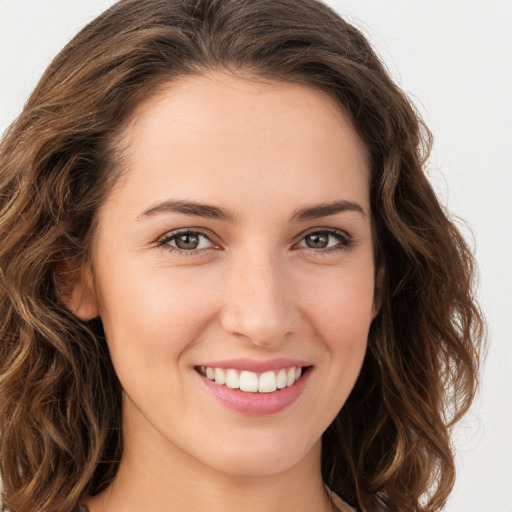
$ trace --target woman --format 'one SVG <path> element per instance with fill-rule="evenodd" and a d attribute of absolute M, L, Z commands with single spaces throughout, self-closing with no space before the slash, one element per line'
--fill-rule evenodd
<path fill-rule="evenodd" d="M 0 458 L 5 511 L 219 510 L 438 510 L 446 501 L 455 480 L 449 430 L 468 408 L 475 393 L 482 322 L 472 291 L 473 259 L 464 241 L 441 207 L 422 171 L 431 136 L 401 91 L 394 85 L 362 35 L 322 3 L 312 0 L 153 0 L 123 0 L 84 29 L 54 60 L 0 146 L 1 408 Z"/>

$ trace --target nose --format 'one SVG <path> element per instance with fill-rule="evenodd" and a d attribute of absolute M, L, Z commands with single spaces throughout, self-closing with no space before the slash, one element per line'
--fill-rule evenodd
<path fill-rule="evenodd" d="M 277 258 L 270 255 L 259 255 L 253 254 L 247 257 L 242 257 L 233 265 L 228 274 L 224 289 L 224 305 L 221 315 L 221 322 L 224 330 L 230 334 L 247 339 L 255 345 L 266 347 L 277 347 L 299 328 L 300 320 L 300 312 L 297 306 L 292 281 L 286 270 L 284 263 L 280 263 Z"/>

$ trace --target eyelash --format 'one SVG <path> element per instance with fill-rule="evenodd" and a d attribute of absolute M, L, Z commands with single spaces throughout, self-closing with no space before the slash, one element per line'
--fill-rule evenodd
<path fill-rule="evenodd" d="M 193 256 L 198 254 L 206 250 L 208 251 L 212 249 L 212 247 L 200 249 L 187 250 L 176 247 L 171 246 L 170 243 L 175 240 L 180 236 L 186 235 L 193 236 L 198 236 L 207 240 L 211 243 L 214 243 L 210 237 L 203 232 L 197 230 L 185 229 L 172 232 L 164 237 L 158 241 L 158 246 L 163 247 L 171 252 L 176 253 L 183 254 L 189 256 Z"/>
<path fill-rule="evenodd" d="M 335 238 L 339 243 L 332 247 L 316 249 L 307 247 L 305 248 L 316 254 L 321 253 L 328 253 L 328 254 L 350 249 L 354 244 L 353 238 L 345 232 L 334 228 L 324 228 L 320 229 L 314 229 L 302 234 L 299 242 L 302 242 L 307 237 L 313 235 L 326 235 Z"/>
<path fill-rule="evenodd" d="M 335 238 L 339 243 L 332 247 L 315 249 L 305 246 L 301 246 L 314 254 L 324 253 L 328 254 L 350 249 L 354 245 L 354 241 L 352 237 L 343 231 L 331 228 L 323 228 L 321 229 L 315 229 L 302 234 L 299 243 L 303 241 L 306 237 L 313 235 L 326 235 Z M 193 256 L 214 249 L 213 247 L 187 250 L 172 246 L 170 243 L 182 235 L 197 236 L 205 239 L 214 244 L 210 236 L 201 231 L 188 229 L 178 230 L 180 231 L 171 232 L 156 242 L 159 247 L 163 247 L 171 252 L 189 256 Z"/>

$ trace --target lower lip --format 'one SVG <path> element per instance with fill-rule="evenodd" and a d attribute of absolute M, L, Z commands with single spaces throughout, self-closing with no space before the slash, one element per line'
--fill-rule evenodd
<path fill-rule="evenodd" d="M 224 385 L 219 385 L 203 376 L 199 374 L 198 375 L 208 391 L 214 395 L 220 402 L 229 408 L 238 412 L 249 415 L 260 416 L 275 414 L 283 410 L 289 406 L 300 396 L 304 389 L 312 369 L 310 367 L 292 386 L 281 389 L 271 393 L 250 393 L 241 391 L 238 389 L 232 389 Z"/>

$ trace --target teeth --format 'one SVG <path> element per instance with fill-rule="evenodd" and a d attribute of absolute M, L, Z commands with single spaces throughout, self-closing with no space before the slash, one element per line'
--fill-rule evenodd
<path fill-rule="evenodd" d="M 215 368 L 214 373 L 214 379 L 216 383 L 217 384 L 221 385 L 225 384 L 226 380 L 226 378 L 224 370 L 220 368 Z"/>
<path fill-rule="evenodd" d="M 240 378 L 236 370 L 230 369 L 229 368 L 226 372 L 226 386 L 233 389 L 238 389 L 240 386 Z"/>
<path fill-rule="evenodd" d="M 282 369 L 281 369 L 277 375 L 276 381 L 276 385 L 278 389 L 286 388 L 287 384 L 287 377 L 286 370 Z"/>
<path fill-rule="evenodd" d="M 203 366 L 199 368 L 201 374 L 205 376 L 212 381 L 219 385 L 225 385 L 232 389 L 240 389 L 241 391 L 255 393 L 271 393 L 283 388 L 291 386 L 299 379 L 302 374 L 302 367 L 295 367 L 285 368 L 274 371 L 269 371 L 259 374 L 245 370 L 240 372 L 234 369 L 228 369 L 205 367 Z"/>
<path fill-rule="evenodd" d="M 262 393 L 270 393 L 276 391 L 277 387 L 276 382 L 276 376 L 274 371 L 268 371 L 261 374 L 259 378 L 258 391 Z"/>
<path fill-rule="evenodd" d="M 295 374 L 295 367 L 294 369 L 293 367 L 289 369 L 287 373 L 287 386 L 292 386 L 294 383 L 296 379 Z"/>
<path fill-rule="evenodd" d="M 240 375 L 240 390 L 247 392 L 258 392 L 258 377 L 256 373 L 248 371 L 242 371 Z"/>

